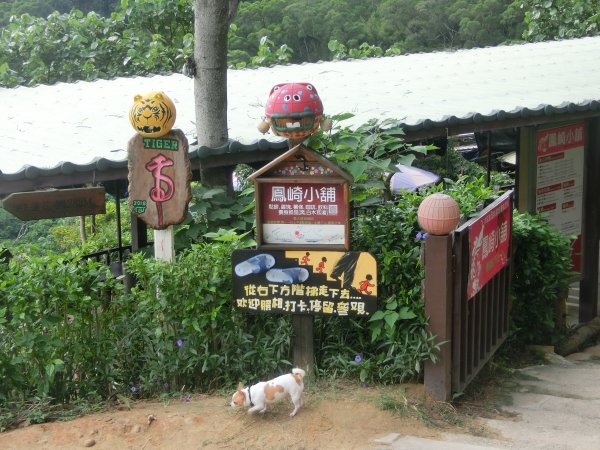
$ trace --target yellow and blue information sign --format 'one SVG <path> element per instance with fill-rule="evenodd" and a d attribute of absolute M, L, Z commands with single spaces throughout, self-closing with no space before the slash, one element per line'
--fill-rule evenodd
<path fill-rule="evenodd" d="M 252 312 L 344 316 L 371 316 L 377 309 L 377 265 L 373 256 L 365 252 L 316 250 L 268 251 L 261 250 L 235 250 L 232 256 L 233 286 L 234 303 L 237 308 Z"/>

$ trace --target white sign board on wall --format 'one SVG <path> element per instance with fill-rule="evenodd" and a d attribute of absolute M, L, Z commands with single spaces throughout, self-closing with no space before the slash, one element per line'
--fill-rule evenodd
<path fill-rule="evenodd" d="M 582 228 L 583 210 L 583 195 L 585 140 L 585 123 L 579 123 L 559 127 L 541 130 L 536 133 L 536 157 L 537 161 L 536 194 L 536 211 L 546 213 L 549 222 L 566 235 L 578 237 L 576 241 L 580 241 Z M 580 255 L 573 253 L 574 270 L 579 270 L 579 261 Z M 579 246 L 574 245 L 574 249 Z"/>

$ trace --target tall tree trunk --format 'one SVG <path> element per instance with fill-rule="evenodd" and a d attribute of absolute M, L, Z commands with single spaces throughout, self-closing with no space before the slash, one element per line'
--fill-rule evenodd
<path fill-rule="evenodd" d="M 227 117 L 227 36 L 230 17 L 230 2 L 222 0 L 195 0 L 195 43 L 194 58 L 196 69 L 194 80 L 194 91 L 198 144 L 210 147 L 219 147 L 228 142 Z M 224 184 L 214 177 L 216 174 L 214 169 L 209 172 L 201 170 L 202 181 L 208 184 Z M 227 184 L 226 174 L 221 174 L 221 181 Z"/>

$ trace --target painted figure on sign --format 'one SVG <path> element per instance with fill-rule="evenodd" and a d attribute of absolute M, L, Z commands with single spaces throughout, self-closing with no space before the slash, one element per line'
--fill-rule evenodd
<path fill-rule="evenodd" d="M 373 279 L 372 275 L 368 274 L 365 276 L 366 279 L 360 282 L 358 291 L 367 295 L 371 295 L 372 293 L 373 292 L 369 291 L 369 287 L 373 287 L 376 285 L 372 283 L 371 284 L 372 277 Z"/>
<path fill-rule="evenodd" d="M 325 263 L 327 262 L 327 258 L 326 257 L 322 257 L 321 261 L 318 264 L 316 270 L 316 272 L 321 273 L 323 273 L 325 268 Z"/>
<path fill-rule="evenodd" d="M 162 203 L 171 199 L 174 193 L 174 183 L 171 178 L 161 173 L 163 168 L 173 166 L 175 162 L 171 159 L 167 158 L 163 155 L 159 154 L 148 162 L 145 167 L 152 175 L 155 181 L 155 185 L 150 191 L 150 198 L 156 203 L 157 209 L 159 226 L 163 225 Z M 166 189 L 163 188 L 164 185 Z"/>
<path fill-rule="evenodd" d="M 310 252 L 306 252 L 306 253 L 301 259 L 301 264 L 304 265 L 308 265 L 308 264 L 310 260 Z"/>

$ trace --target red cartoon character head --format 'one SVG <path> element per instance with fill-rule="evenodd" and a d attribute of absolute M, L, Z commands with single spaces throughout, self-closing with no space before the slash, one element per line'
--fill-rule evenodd
<path fill-rule="evenodd" d="M 285 83 L 275 85 L 270 91 L 265 110 L 265 121 L 259 125 L 259 130 L 264 133 L 270 128 L 275 135 L 282 136 L 293 140 L 303 139 L 314 133 L 323 119 L 323 105 L 315 87 L 309 83 Z"/>

